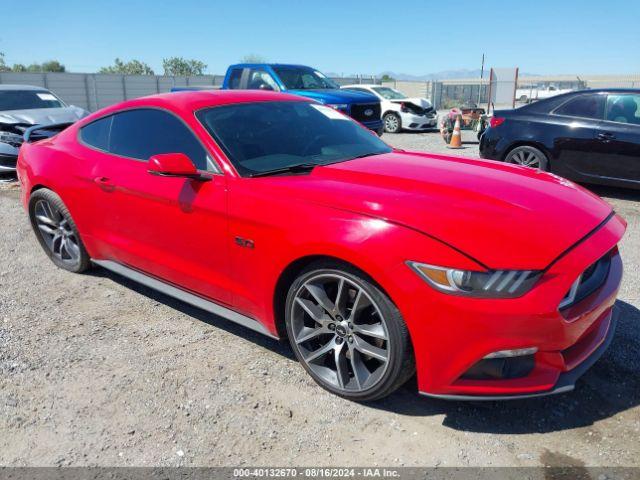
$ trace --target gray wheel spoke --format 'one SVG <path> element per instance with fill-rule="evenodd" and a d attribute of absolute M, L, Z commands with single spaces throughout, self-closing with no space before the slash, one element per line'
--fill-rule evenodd
<path fill-rule="evenodd" d="M 344 353 L 345 347 L 344 349 L 345 344 L 343 341 L 341 344 L 334 347 L 334 359 L 336 366 L 336 375 L 339 387 L 344 388 L 349 382 L 349 375 L 347 367 L 347 361 L 346 357 Z"/>
<path fill-rule="evenodd" d="M 371 304 L 366 294 L 364 294 L 362 290 L 358 290 L 358 292 L 354 301 L 349 319 L 354 322 L 355 322 L 360 312 L 365 308 Z"/>
<path fill-rule="evenodd" d="M 39 223 L 37 225 L 40 230 L 49 235 L 55 235 L 57 234 L 57 230 L 56 228 L 52 228 L 49 224 L 45 224 Z"/>
<path fill-rule="evenodd" d="M 328 297 L 324 288 L 319 286 L 310 284 L 306 284 L 305 286 L 307 290 L 313 297 L 320 306 L 328 313 L 333 314 L 335 307 L 333 303 Z"/>
<path fill-rule="evenodd" d="M 313 351 L 304 359 L 308 362 L 312 362 L 332 351 L 334 347 L 335 343 L 332 338 L 328 343 L 321 347 Z"/>
<path fill-rule="evenodd" d="M 354 380 L 356 384 L 358 389 L 362 389 L 366 381 L 370 374 L 366 367 L 363 363 L 358 352 L 351 346 L 350 350 L 351 354 L 350 362 L 354 375 Z"/>
<path fill-rule="evenodd" d="M 303 343 L 317 337 L 323 334 L 332 334 L 334 333 L 324 327 L 314 328 L 305 327 L 301 333 L 300 331 L 301 336 L 297 336 L 295 340 L 297 344 Z"/>
<path fill-rule="evenodd" d="M 56 222 L 54 220 L 47 216 L 43 214 L 38 214 L 40 215 L 36 215 L 36 218 L 39 223 L 48 225 L 53 227 L 57 227 L 58 226 Z"/>
<path fill-rule="evenodd" d="M 387 336 L 382 325 L 383 324 L 353 324 L 353 332 L 358 333 L 380 339 L 386 340 Z"/>
<path fill-rule="evenodd" d="M 314 304 L 310 301 L 296 296 L 296 301 L 307 313 L 310 317 L 319 323 L 322 323 L 323 313 L 322 308 Z"/>
<path fill-rule="evenodd" d="M 364 354 L 377 359 L 378 360 L 385 362 L 387 361 L 387 354 L 386 350 L 377 347 L 367 342 L 367 341 L 356 335 L 354 338 L 354 343 L 355 349 Z"/>

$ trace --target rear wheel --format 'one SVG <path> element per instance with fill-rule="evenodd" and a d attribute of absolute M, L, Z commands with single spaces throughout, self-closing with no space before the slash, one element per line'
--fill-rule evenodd
<path fill-rule="evenodd" d="M 504 162 L 511 163 L 538 169 L 542 171 L 548 171 L 548 157 L 540 150 L 531 146 L 526 145 L 524 146 L 516 147 L 507 154 Z"/>
<path fill-rule="evenodd" d="M 90 258 L 81 240 L 75 224 L 68 210 L 58 195 L 49 189 L 41 189 L 34 192 L 31 196 L 29 204 L 29 214 L 33 230 L 42 247 L 52 261 L 59 267 L 72 272 L 79 273 L 88 269 L 90 265 Z"/>
<path fill-rule="evenodd" d="M 369 401 L 384 397 L 399 387 L 414 373 L 414 363 L 408 331 L 399 311 L 386 295 L 359 271 L 346 265 L 327 262 L 310 266 L 294 281 L 288 293 L 286 307 L 286 326 L 291 345 L 298 360 L 318 384 L 329 391 L 346 398 L 358 401 Z"/>
<path fill-rule="evenodd" d="M 390 112 L 385 114 L 383 118 L 384 128 L 385 132 L 390 133 L 399 133 L 402 127 L 401 120 L 399 116 L 395 113 Z"/>

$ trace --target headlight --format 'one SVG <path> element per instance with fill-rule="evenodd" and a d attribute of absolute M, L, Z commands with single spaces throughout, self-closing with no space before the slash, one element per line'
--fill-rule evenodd
<path fill-rule="evenodd" d="M 455 269 L 431 265 L 410 261 L 406 263 L 433 287 L 438 290 L 446 293 L 487 298 L 513 298 L 521 296 L 531 289 L 542 274 L 542 271 L 522 270 L 493 270 L 481 272 Z"/>
<path fill-rule="evenodd" d="M 348 104 L 328 104 L 326 105 L 337 110 L 344 110 L 344 111 L 348 110 Z"/>

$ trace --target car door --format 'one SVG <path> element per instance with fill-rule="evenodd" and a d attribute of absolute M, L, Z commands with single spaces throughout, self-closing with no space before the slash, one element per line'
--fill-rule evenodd
<path fill-rule="evenodd" d="M 167 111 L 153 108 L 140 108 L 112 114 L 107 151 L 101 155 L 94 170 L 94 179 L 99 208 L 96 213 L 102 226 L 102 241 L 107 247 L 111 259 L 222 303 L 228 303 L 228 269 L 227 198 L 225 177 L 221 175 L 211 157 L 191 130 L 177 117 Z M 156 176 L 148 173 L 148 161 L 151 156 L 163 153 L 185 153 L 210 180 Z"/>
<path fill-rule="evenodd" d="M 602 177 L 640 183 L 640 93 L 617 93 L 607 95 L 605 114 L 605 120 L 602 122 L 597 136 L 602 154 L 599 172 Z"/>
<path fill-rule="evenodd" d="M 601 143 L 597 137 L 604 115 L 605 96 L 597 93 L 589 93 L 572 97 L 554 110 L 549 118 L 549 129 L 553 136 L 553 148 L 556 152 L 556 159 L 551 159 L 551 167 L 553 171 L 563 176 L 579 181 L 586 181 L 591 177 L 598 174 L 602 158 Z"/>

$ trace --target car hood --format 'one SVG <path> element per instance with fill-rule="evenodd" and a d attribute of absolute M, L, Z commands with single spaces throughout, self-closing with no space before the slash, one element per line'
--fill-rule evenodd
<path fill-rule="evenodd" d="M 375 95 L 367 93 L 344 90 L 336 89 L 320 89 L 316 90 L 287 90 L 286 93 L 302 96 L 326 103 L 333 104 L 338 104 L 345 103 L 349 104 L 356 103 L 379 103 L 379 99 Z"/>
<path fill-rule="evenodd" d="M 404 103 L 411 103 L 415 105 L 423 108 L 428 109 L 432 108 L 432 105 L 426 98 L 412 97 L 410 98 L 389 100 L 390 102 L 399 104 Z"/>
<path fill-rule="evenodd" d="M 440 240 L 465 253 L 487 267 L 495 269 L 544 269 L 560 255 L 604 221 L 611 212 L 611 207 L 595 195 L 565 179 L 524 167 L 508 165 L 498 162 L 405 152 L 394 152 L 315 168 L 309 176 L 299 177 L 289 185 L 296 185 L 295 195 L 312 202 L 376 217 L 417 230 Z"/>
<path fill-rule="evenodd" d="M 84 110 L 77 107 L 63 107 L 59 108 L 53 108 L 0 111 L 0 123 L 16 124 L 14 123 L 36 125 L 57 123 L 74 122 L 89 114 Z"/>

